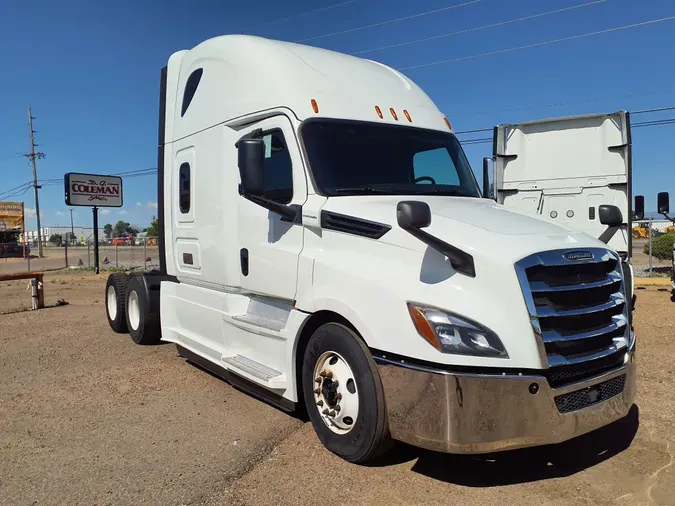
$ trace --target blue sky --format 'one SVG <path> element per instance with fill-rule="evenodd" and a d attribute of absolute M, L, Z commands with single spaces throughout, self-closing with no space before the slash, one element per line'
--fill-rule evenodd
<path fill-rule="evenodd" d="M 0 98 L 0 194 L 31 179 L 30 167 L 21 154 L 28 152 L 27 105 L 32 105 L 39 147 L 48 157 L 38 162 L 39 179 L 61 179 L 66 171 L 112 173 L 155 167 L 159 71 L 173 51 L 192 47 L 206 38 L 227 33 L 246 33 L 293 41 L 314 38 L 306 43 L 350 53 L 468 29 L 586 3 L 593 5 L 551 15 L 415 44 L 364 53 L 363 57 L 376 59 L 397 68 L 464 57 L 568 37 L 675 15 L 675 0 L 431 0 L 303 0 L 235 2 L 212 0 L 120 0 L 115 3 L 91 0 L 4 0 L 0 8 Z M 645 26 L 494 55 L 482 56 L 406 71 L 449 116 L 456 130 L 482 129 L 500 123 L 593 112 L 631 111 L 675 105 L 675 19 Z M 633 130 L 635 192 L 645 194 L 647 210 L 656 208 L 656 192 L 667 190 L 675 194 L 675 163 L 669 149 L 675 133 L 675 124 Z M 100 217 L 103 224 L 123 219 L 145 227 L 154 213 L 157 200 L 153 175 L 125 180 L 125 207 Z M 56 183 L 40 190 L 43 226 L 69 223 L 69 212 L 64 203 L 62 186 Z M 466 151 L 479 178 L 482 157 L 491 155 L 490 143 L 466 146 Z M 465 5 L 365 29 L 356 28 L 460 4 Z M 675 111 L 633 116 L 634 122 L 675 117 Z M 76 224 L 89 225 L 92 216 L 88 208 L 76 209 Z M 34 208 L 32 189 L 8 200 L 25 200 L 27 208 Z"/>

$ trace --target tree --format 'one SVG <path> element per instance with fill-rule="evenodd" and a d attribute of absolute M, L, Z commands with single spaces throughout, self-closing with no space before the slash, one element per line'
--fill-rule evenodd
<path fill-rule="evenodd" d="M 113 229 L 113 233 L 114 237 L 122 237 L 128 234 L 138 234 L 138 229 L 130 225 L 130 223 L 119 220 L 115 225 Z"/>
<path fill-rule="evenodd" d="M 54 234 L 53 233 L 49 239 L 49 242 L 55 245 L 58 245 L 62 244 L 62 235 L 57 233 Z"/>
<path fill-rule="evenodd" d="M 106 238 L 110 239 L 112 236 L 113 230 L 113 226 L 110 224 L 105 224 L 103 228 L 104 234 Z"/>
<path fill-rule="evenodd" d="M 148 236 L 153 237 L 159 236 L 160 232 L 159 226 L 159 222 L 155 216 L 153 216 L 152 219 L 150 226 L 143 231 L 146 232 Z"/>
<path fill-rule="evenodd" d="M 660 235 L 659 237 L 652 239 L 652 256 L 661 260 L 667 260 L 673 257 L 673 246 L 675 243 L 675 232 L 670 232 Z M 649 253 L 649 244 L 645 244 L 643 249 L 644 253 L 648 255 Z"/>

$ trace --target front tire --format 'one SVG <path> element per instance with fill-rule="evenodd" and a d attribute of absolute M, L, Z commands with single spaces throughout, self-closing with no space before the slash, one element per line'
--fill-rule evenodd
<path fill-rule="evenodd" d="M 348 327 L 335 323 L 327 323 L 318 328 L 309 340 L 304 356 L 302 375 L 304 401 L 313 427 L 322 444 L 329 450 L 349 462 L 360 463 L 374 459 L 386 451 L 391 444 L 383 388 L 376 365 L 368 349 L 358 335 Z"/>
<path fill-rule="evenodd" d="M 159 319 L 159 314 L 151 312 L 148 298 L 148 294 L 142 276 L 135 276 L 130 279 L 126 293 L 126 322 L 131 338 L 136 344 L 145 345 L 153 345 L 159 343 L 161 336 L 161 331 Z"/>

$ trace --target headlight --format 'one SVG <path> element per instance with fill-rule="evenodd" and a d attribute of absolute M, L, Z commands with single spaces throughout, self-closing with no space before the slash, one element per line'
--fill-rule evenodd
<path fill-rule="evenodd" d="M 408 303 L 408 308 L 415 327 L 420 335 L 438 350 L 444 353 L 477 356 L 508 358 L 508 354 L 500 340 L 493 332 L 477 323 L 449 312 L 432 307 Z"/>

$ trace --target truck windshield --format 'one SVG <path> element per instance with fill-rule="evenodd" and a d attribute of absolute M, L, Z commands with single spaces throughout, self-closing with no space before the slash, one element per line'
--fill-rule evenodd
<path fill-rule="evenodd" d="M 321 193 L 328 196 L 372 194 L 409 195 L 442 195 L 480 197 L 478 186 L 464 153 L 454 134 L 431 130 L 361 122 L 315 119 L 302 124 L 301 133 L 313 177 Z"/>

